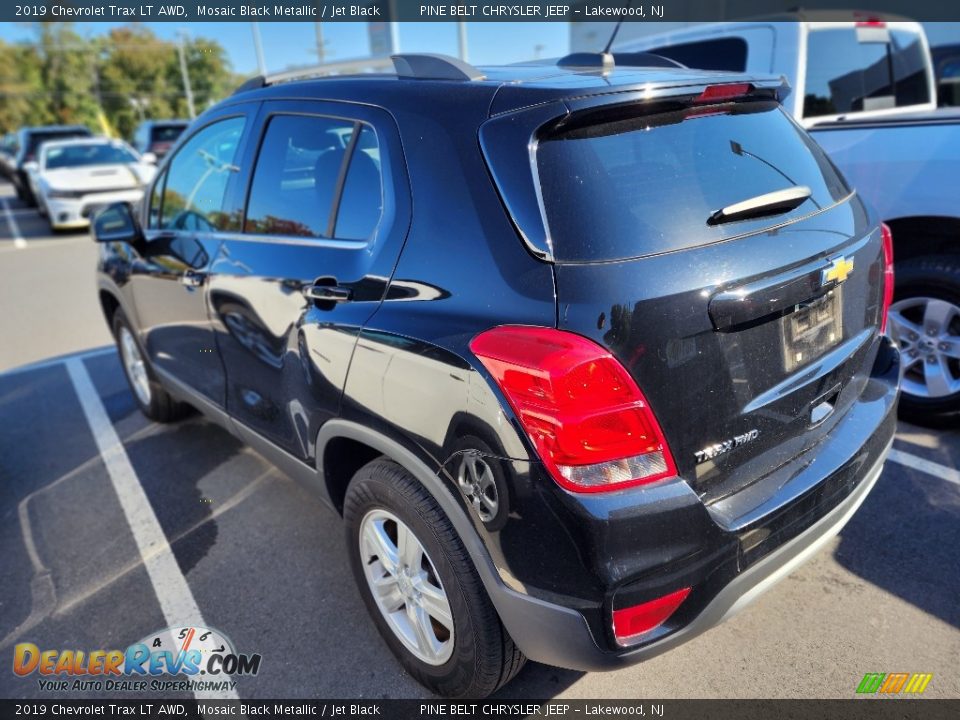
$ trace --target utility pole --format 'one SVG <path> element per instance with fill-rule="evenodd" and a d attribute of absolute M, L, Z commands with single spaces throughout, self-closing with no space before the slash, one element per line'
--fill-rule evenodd
<path fill-rule="evenodd" d="M 263 49 L 261 36 L 258 22 L 251 22 L 251 27 L 257 60 L 259 75 L 266 76 L 267 72 Z"/>
<path fill-rule="evenodd" d="M 468 56 L 467 33 L 466 22 L 461 21 L 457 23 L 458 27 L 458 38 L 459 58 L 466 63 L 468 60 Z"/>
<path fill-rule="evenodd" d="M 196 117 L 193 95 L 189 77 L 185 54 L 185 43 L 186 31 L 182 31 L 179 36 L 178 49 L 180 68 L 188 107 L 188 111 L 191 121 Z"/>
<path fill-rule="evenodd" d="M 325 49 L 325 42 L 323 37 L 322 22 L 316 22 L 315 24 L 316 50 L 319 64 L 321 65 L 325 63 L 325 58 L 326 54 Z"/>

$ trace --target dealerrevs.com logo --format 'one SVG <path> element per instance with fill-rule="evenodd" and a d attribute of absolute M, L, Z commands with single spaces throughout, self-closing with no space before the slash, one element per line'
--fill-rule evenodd
<path fill-rule="evenodd" d="M 258 674 L 261 661 L 260 654 L 238 654 L 231 641 L 219 631 L 200 627 L 167 628 L 146 637 L 125 649 L 75 650 L 41 649 L 33 643 L 19 643 L 14 648 L 13 672 L 24 678 L 37 674 L 40 691 L 126 691 L 131 692 L 156 691 L 203 691 L 210 692 L 233 690 L 237 684 L 235 676 Z"/>

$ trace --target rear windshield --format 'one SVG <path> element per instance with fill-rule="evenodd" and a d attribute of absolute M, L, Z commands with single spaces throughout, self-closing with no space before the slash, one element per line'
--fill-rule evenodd
<path fill-rule="evenodd" d="M 809 33 L 803 116 L 812 117 L 891 108 L 927 103 L 931 100 L 927 69 L 927 61 L 918 33 L 877 27 L 814 29 Z"/>
<path fill-rule="evenodd" d="M 171 143 L 177 140 L 187 126 L 181 125 L 153 125 L 151 132 L 151 142 L 167 142 Z"/>
<path fill-rule="evenodd" d="M 629 116 L 568 130 L 539 140 L 536 158 L 544 207 L 555 260 L 584 262 L 630 258 L 693 247 L 760 230 L 829 206 L 849 194 L 846 184 L 818 146 L 773 101 L 754 101 L 702 109 L 687 109 L 651 115 Z M 794 186 L 808 186 L 812 196 L 793 210 L 772 216 L 708 225 L 707 220 L 717 209 Z"/>

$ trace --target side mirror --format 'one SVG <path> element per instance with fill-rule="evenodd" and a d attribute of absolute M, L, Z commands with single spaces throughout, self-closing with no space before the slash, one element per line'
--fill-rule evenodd
<path fill-rule="evenodd" d="M 143 238 L 143 234 L 135 216 L 129 204 L 120 201 L 109 206 L 94 216 L 92 232 L 95 243 L 115 242 L 134 243 Z"/>
<path fill-rule="evenodd" d="M 23 167 L 24 171 L 31 174 L 37 172 L 39 169 L 39 164 L 35 161 L 30 161 L 24 162 Z"/>
<path fill-rule="evenodd" d="M 156 165 L 158 159 L 156 155 L 151 152 L 146 152 L 141 155 L 142 162 L 147 164 Z"/>

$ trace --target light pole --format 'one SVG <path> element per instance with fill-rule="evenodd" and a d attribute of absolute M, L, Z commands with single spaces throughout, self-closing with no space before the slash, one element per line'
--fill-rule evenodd
<path fill-rule="evenodd" d="M 458 27 L 458 36 L 459 58 L 465 62 L 468 62 L 468 54 L 467 33 L 466 22 L 461 21 L 457 23 Z"/>
<path fill-rule="evenodd" d="M 185 54 L 185 44 L 186 32 L 184 29 L 179 36 L 178 49 L 180 69 L 186 97 L 190 119 L 193 120 L 196 116 L 193 95 L 189 77 Z"/>
<path fill-rule="evenodd" d="M 259 26 L 259 22 L 251 22 L 251 27 L 257 60 L 259 75 L 266 76 L 267 72 Z"/>

